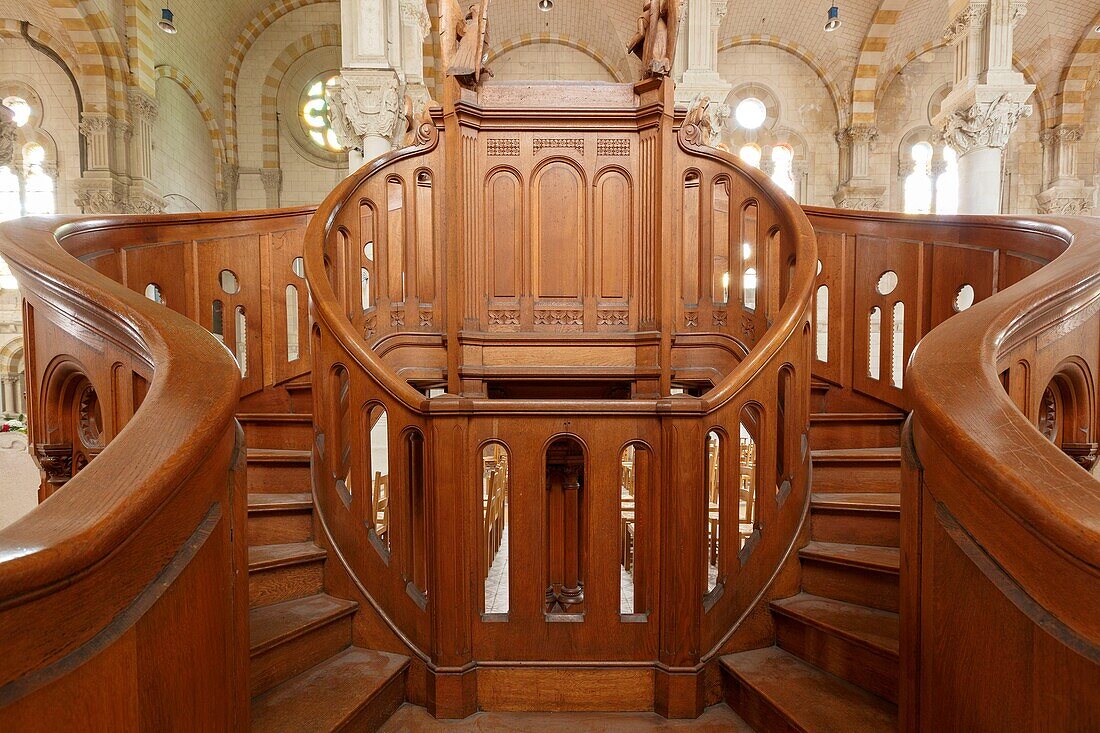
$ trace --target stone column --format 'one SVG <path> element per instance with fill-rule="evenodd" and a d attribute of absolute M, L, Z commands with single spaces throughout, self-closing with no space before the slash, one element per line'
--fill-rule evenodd
<path fill-rule="evenodd" d="M 75 202 L 84 214 L 126 213 L 129 205 L 128 177 L 126 173 L 126 151 L 131 131 L 130 124 L 103 112 L 84 112 L 78 129 L 86 142 L 86 167 L 80 180 L 76 182 L 77 197 Z"/>
<path fill-rule="evenodd" d="M 282 174 L 281 168 L 261 168 L 260 174 L 265 193 L 265 206 L 268 208 L 280 208 L 280 201 Z"/>
<path fill-rule="evenodd" d="M 0 166 L 12 166 L 15 155 L 16 134 L 17 128 L 13 120 L 13 113 L 6 107 L 0 106 Z"/>
<path fill-rule="evenodd" d="M 874 126 L 860 124 L 851 126 L 837 133 L 837 139 L 840 150 L 841 162 L 842 183 L 833 197 L 837 207 L 860 210 L 881 210 L 883 205 L 884 186 L 876 185 L 871 176 L 871 151 L 880 131 Z"/>
<path fill-rule="evenodd" d="M 430 21 L 425 0 L 341 0 L 342 40 L 342 67 L 339 82 L 328 92 L 333 127 L 338 139 L 349 151 L 349 174 L 366 162 L 387 152 L 400 141 L 406 130 L 406 107 L 419 109 L 427 105 L 430 99 L 424 81 L 423 58 L 423 40 L 430 31 Z"/>
<path fill-rule="evenodd" d="M 129 96 L 131 119 L 133 120 L 132 133 L 129 138 L 130 186 L 127 210 L 134 213 L 151 214 L 161 213 L 165 207 L 165 202 L 160 196 L 153 182 L 153 128 L 159 113 L 159 105 L 152 95 L 137 89 L 130 89 Z"/>
<path fill-rule="evenodd" d="M 1041 214 L 1088 215 L 1092 212 L 1095 192 L 1095 188 L 1087 185 L 1078 177 L 1077 154 L 1077 145 L 1083 135 L 1083 127 L 1064 124 L 1043 132 L 1042 138 L 1046 160 L 1050 163 L 1047 186 L 1038 196 L 1038 207 Z"/>
<path fill-rule="evenodd" d="M 718 52 L 718 29 L 727 11 L 727 0 L 687 0 L 684 15 L 685 28 L 681 25 L 680 36 L 684 42 L 677 44 L 677 67 L 684 70 L 677 78 L 674 95 L 676 104 L 681 105 L 689 103 L 699 95 L 705 96 L 717 103 L 724 102 L 732 85 L 721 78 L 717 70 Z"/>
<path fill-rule="evenodd" d="M 1000 213 L 1000 194 L 1004 150 L 1020 119 L 1031 114 L 1032 108 L 1026 102 L 1034 90 L 1013 67 L 1012 60 L 1014 26 L 1026 11 L 1026 0 L 975 0 L 952 5 L 957 11 L 944 36 L 955 49 L 955 86 L 942 104 L 940 113 L 933 122 L 944 132 L 946 140 L 959 154 L 959 213 L 980 214 Z"/>

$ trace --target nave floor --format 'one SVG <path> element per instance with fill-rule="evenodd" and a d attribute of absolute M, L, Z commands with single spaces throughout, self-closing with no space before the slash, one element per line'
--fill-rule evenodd
<path fill-rule="evenodd" d="M 651 731 L 691 731 L 695 733 L 753 733 L 752 729 L 724 703 L 708 708 L 700 718 L 693 720 L 669 720 L 652 713 L 479 713 L 462 720 L 435 720 L 421 707 L 405 704 L 379 729 L 381 733 L 405 733 L 465 731 L 484 733 L 645 733 Z"/>

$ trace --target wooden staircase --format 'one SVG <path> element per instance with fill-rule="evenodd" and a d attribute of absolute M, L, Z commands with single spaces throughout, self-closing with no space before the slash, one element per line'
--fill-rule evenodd
<path fill-rule="evenodd" d="M 727 703 L 757 731 L 857 732 L 897 730 L 898 652 L 900 426 L 903 416 L 896 413 L 822 413 L 812 416 L 810 440 L 813 462 L 813 493 L 811 499 L 811 541 L 798 552 L 802 567 L 802 593 L 768 604 L 775 626 L 775 646 L 728 655 L 721 659 Z"/>
<path fill-rule="evenodd" d="M 353 645 L 353 619 L 359 604 L 325 594 L 323 570 L 327 552 L 314 543 L 313 505 L 310 490 L 310 445 L 313 433 L 312 416 L 306 412 L 239 412 L 248 447 L 248 517 L 250 633 L 250 684 L 253 731 L 300 731 L 375 730 L 404 702 L 408 657 L 361 648 Z M 290 384 L 289 407 L 298 409 L 309 403 L 308 383 Z"/>

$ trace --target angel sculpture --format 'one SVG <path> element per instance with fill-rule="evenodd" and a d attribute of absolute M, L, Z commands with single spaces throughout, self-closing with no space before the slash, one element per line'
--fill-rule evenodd
<path fill-rule="evenodd" d="M 647 73 L 655 75 L 666 75 L 670 72 L 672 65 L 669 28 L 672 0 L 646 0 L 641 14 L 638 19 L 638 29 L 628 44 L 628 52 L 636 55 L 641 59 Z"/>
<path fill-rule="evenodd" d="M 493 75 L 485 66 L 488 56 L 488 8 L 489 0 L 481 0 L 481 2 L 469 4 L 465 17 L 455 22 L 454 31 L 456 44 L 454 52 L 446 71 L 448 75 L 470 80 L 478 84 L 482 72 Z"/>

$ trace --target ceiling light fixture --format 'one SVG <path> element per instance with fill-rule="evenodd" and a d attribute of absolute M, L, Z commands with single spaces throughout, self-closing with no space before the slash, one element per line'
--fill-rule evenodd
<path fill-rule="evenodd" d="M 835 3 L 829 8 L 827 21 L 824 27 L 824 32 L 830 32 L 834 31 L 841 26 L 841 21 L 839 18 L 839 8 Z"/>
<path fill-rule="evenodd" d="M 158 23 L 158 27 L 167 34 L 173 35 L 178 32 L 174 23 L 174 15 L 166 3 L 161 12 L 161 18 Z"/>
<path fill-rule="evenodd" d="M 543 12 L 548 12 L 552 9 L 553 5 L 552 0 L 539 0 L 537 4 L 538 9 Z"/>

